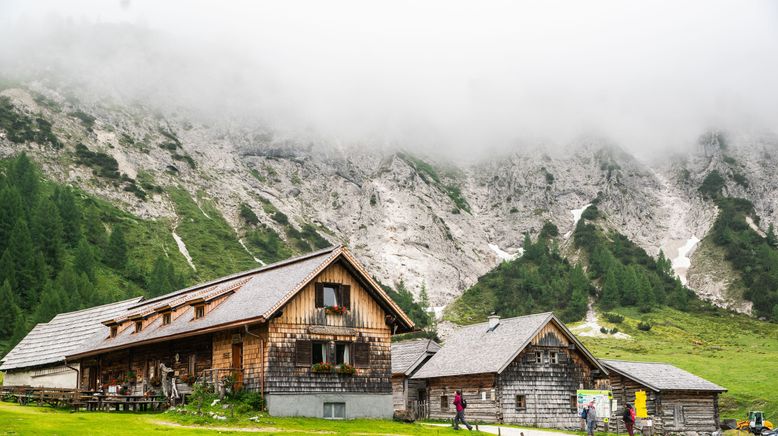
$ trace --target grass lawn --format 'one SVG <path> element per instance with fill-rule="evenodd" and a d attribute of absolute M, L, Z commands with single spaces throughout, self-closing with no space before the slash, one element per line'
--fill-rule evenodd
<path fill-rule="evenodd" d="M 597 358 L 665 362 L 673 364 L 728 389 L 720 398 L 721 418 L 745 418 L 748 410 L 763 410 L 772 421 L 778 418 L 778 351 L 778 325 L 759 321 L 745 316 L 731 314 L 722 311 L 708 314 L 690 313 L 664 308 L 645 314 L 630 309 L 618 309 L 613 311 L 625 315 L 625 321 L 620 324 L 609 324 L 600 316 L 600 323 L 608 327 L 614 327 L 632 336 L 634 340 L 580 337 Z M 635 328 L 640 319 L 648 319 L 654 325 L 647 333 Z"/>
<path fill-rule="evenodd" d="M 444 435 L 461 434 L 448 427 L 434 427 L 421 424 L 407 424 L 385 420 L 373 420 L 365 419 L 337 421 L 309 418 L 285 418 L 263 417 L 256 423 L 250 421 L 201 425 L 197 424 L 192 416 L 181 416 L 170 413 L 156 413 L 86 412 L 72 413 L 66 410 L 45 407 L 21 406 L 11 403 L 0 402 L 0 435 L 79 435 L 108 435 L 115 436 L 144 434 L 145 435 L 169 434 L 184 435 L 209 435 L 230 433 L 243 434 L 250 432 L 261 432 L 265 434 L 282 433 L 286 435 L 309 434 Z"/>

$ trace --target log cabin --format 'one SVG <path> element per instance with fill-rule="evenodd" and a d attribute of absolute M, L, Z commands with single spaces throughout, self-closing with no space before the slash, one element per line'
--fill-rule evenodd
<path fill-rule="evenodd" d="M 551 312 L 505 319 L 490 315 L 488 322 L 463 327 L 451 333 L 440 350 L 410 378 L 426 381 L 429 401 L 429 416 L 434 419 L 451 419 L 455 412 L 452 403 L 456 390 L 461 390 L 468 403 L 466 418 L 475 421 L 509 423 L 539 427 L 578 429 L 581 423 L 577 413 L 577 389 L 600 389 L 607 384 L 607 370 Z"/>
<path fill-rule="evenodd" d="M 440 345 L 430 339 L 416 339 L 392 343 L 391 352 L 393 406 L 395 411 L 402 411 L 413 410 L 415 413 L 414 417 L 419 417 L 419 409 L 424 410 L 428 407 L 427 400 L 427 388 L 425 379 L 410 379 L 440 348 Z"/>
<path fill-rule="evenodd" d="M 79 349 L 92 337 L 102 332 L 105 328 L 99 320 L 117 316 L 139 302 L 142 298 L 138 297 L 128 300 L 77 311 L 59 314 L 47 323 L 39 323 L 7 354 L 0 361 L 0 370 L 5 372 L 3 383 L 6 386 L 23 386 L 72 389 L 78 387 L 79 362 L 67 362 L 66 356 Z"/>
<path fill-rule="evenodd" d="M 159 391 L 160 381 L 170 375 L 183 390 L 196 380 L 237 389 L 262 392 L 271 415 L 337 418 L 392 417 L 391 364 L 391 335 L 413 330 L 413 323 L 372 278 L 346 247 L 337 246 L 180 290 L 159 297 L 137 301 L 119 313 L 101 319 L 100 331 L 66 356 L 68 362 L 78 362 L 80 370 L 78 386 L 91 390 L 118 390 L 136 394 Z"/>
<path fill-rule="evenodd" d="M 726 392 L 725 388 L 669 364 L 648 362 L 633 362 L 613 360 L 602 360 L 603 365 L 608 369 L 611 388 L 614 397 L 621 406 L 627 402 L 634 405 L 637 391 L 645 392 L 647 414 L 651 421 L 654 434 L 711 434 L 720 429 L 718 401 L 719 394 Z M 639 418 L 635 428 L 641 428 L 646 422 Z M 621 420 L 621 414 L 617 413 L 614 418 Z"/>

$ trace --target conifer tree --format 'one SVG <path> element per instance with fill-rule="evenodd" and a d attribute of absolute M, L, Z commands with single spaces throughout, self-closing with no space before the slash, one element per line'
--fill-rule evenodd
<path fill-rule="evenodd" d="M 56 188 L 54 195 L 54 199 L 61 217 L 63 226 L 63 235 L 65 241 L 69 247 L 75 247 L 81 239 L 82 213 L 75 196 L 72 190 L 68 188 Z"/>
<path fill-rule="evenodd" d="M 85 273 L 91 281 L 95 281 L 95 273 L 96 261 L 92 247 L 83 236 L 74 250 L 74 266 L 77 271 Z"/>
<path fill-rule="evenodd" d="M 649 312 L 655 306 L 655 297 L 653 288 L 649 280 L 644 274 L 641 273 L 637 275 L 637 305 L 642 312 Z"/>
<path fill-rule="evenodd" d="M 613 267 L 606 273 L 602 288 L 602 294 L 599 300 L 600 307 L 604 310 L 610 310 L 618 306 L 621 302 L 621 295 L 618 282 Z"/>
<path fill-rule="evenodd" d="M 54 316 L 65 311 L 66 304 L 62 304 L 67 300 L 60 288 L 51 281 L 49 280 L 44 285 L 41 293 L 40 300 L 35 310 L 35 323 L 45 323 L 50 321 Z"/>
<path fill-rule="evenodd" d="M 629 265 L 621 269 L 622 274 L 621 287 L 621 302 L 623 306 L 634 306 L 638 300 L 638 279 L 633 265 Z"/>
<path fill-rule="evenodd" d="M 37 172 L 33 163 L 24 152 L 15 159 L 9 169 L 8 176 L 9 184 L 16 186 L 19 192 L 22 201 L 28 211 L 32 209 L 37 200 L 39 191 L 39 181 Z"/>
<path fill-rule="evenodd" d="M 8 244 L 14 227 L 19 219 L 24 215 L 24 211 L 20 195 L 14 187 L 10 186 L 5 186 L 0 192 L 0 218 L 0 252 L 4 251 Z"/>
<path fill-rule="evenodd" d="M 31 228 L 37 247 L 44 255 L 47 264 L 51 269 L 55 273 L 61 269 L 63 260 L 64 247 L 63 226 L 58 208 L 50 198 L 45 198 L 40 200 L 33 214 Z"/>
<path fill-rule="evenodd" d="M 2 310 L 0 310 L 0 338 L 8 338 L 12 336 L 18 319 L 21 315 L 20 310 L 17 305 L 10 284 L 6 279 L 0 287 L 0 306 L 2 306 Z"/>
<path fill-rule="evenodd" d="M 182 281 L 176 273 L 173 265 L 164 255 L 160 255 L 155 259 L 148 281 L 148 287 L 147 291 L 150 296 L 157 296 L 172 292 L 182 287 Z"/>
<path fill-rule="evenodd" d="M 6 249 L 0 257 L 0 281 L 7 281 L 11 287 L 12 291 L 18 289 L 16 285 L 16 266 L 12 255 L 10 249 Z"/>
<path fill-rule="evenodd" d="M 20 296 L 20 305 L 22 308 L 29 309 L 35 306 L 39 292 L 40 281 L 45 277 L 45 264 L 41 265 L 41 254 L 35 250 L 29 230 L 25 221 L 20 218 L 12 233 L 8 249 L 13 257 L 14 263 L 14 275 L 15 293 Z"/>
<path fill-rule="evenodd" d="M 124 236 L 124 232 L 121 226 L 117 225 L 113 229 L 110 236 L 108 244 L 105 250 L 104 258 L 107 264 L 112 267 L 118 269 L 124 269 L 127 263 L 127 244 Z"/>
<path fill-rule="evenodd" d="M 108 238 L 106 229 L 100 217 L 100 212 L 94 205 L 90 205 L 86 210 L 84 216 L 84 233 L 87 237 L 88 241 L 103 250 L 108 244 Z"/>

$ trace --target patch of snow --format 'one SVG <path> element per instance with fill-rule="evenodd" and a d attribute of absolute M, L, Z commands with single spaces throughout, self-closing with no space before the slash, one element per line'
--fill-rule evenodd
<path fill-rule="evenodd" d="M 750 216 L 746 216 L 746 221 L 750 228 L 753 230 L 762 237 L 766 237 L 766 234 L 758 227 Z"/>
<path fill-rule="evenodd" d="M 677 256 L 671 260 L 673 270 L 685 286 L 687 282 L 686 274 L 691 265 L 690 253 L 701 240 L 692 234 L 692 237 L 687 240 L 685 244 L 679 247 L 677 252 Z"/>
<path fill-rule="evenodd" d="M 570 211 L 573 216 L 573 223 L 572 230 L 568 231 L 564 236 L 566 239 L 570 237 L 575 228 L 577 224 L 580 220 L 583 213 L 591 204 L 590 202 L 579 209 L 574 209 Z"/>
<path fill-rule="evenodd" d="M 196 202 L 196 204 L 198 208 L 201 212 L 206 218 L 211 219 L 211 217 L 203 210 L 198 202 Z"/>
<path fill-rule="evenodd" d="M 251 255 L 254 261 L 265 267 L 266 263 L 260 259 L 259 259 L 253 255 L 249 249 L 248 249 L 243 240 L 239 238 L 238 241 L 240 244 L 249 255 Z"/>
<path fill-rule="evenodd" d="M 193 263 L 193 260 L 188 251 L 184 242 L 180 236 L 175 233 L 175 230 L 173 230 L 172 235 L 177 244 L 179 250 L 182 255 L 186 258 L 187 262 L 194 271 L 196 271 L 196 267 Z"/>
<path fill-rule="evenodd" d="M 495 244 L 488 244 L 489 247 L 501 260 L 506 261 L 513 260 L 523 255 L 523 248 L 519 248 L 516 254 L 511 254 L 501 249 Z"/>
<path fill-rule="evenodd" d="M 618 332 L 614 334 L 609 334 L 601 332 L 602 325 L 600 325 L 596 314 L 593 308 L 592 301 L 590 301 L 588 307 L 585 323 L 570 328 L 571 331 L 578 336 L 589 337 L 623 339 L 631 339 L 631 336 L 622 332 Z"/>

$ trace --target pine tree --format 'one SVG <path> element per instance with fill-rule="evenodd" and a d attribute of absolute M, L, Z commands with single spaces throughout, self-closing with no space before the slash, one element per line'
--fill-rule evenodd
<path fill-rule="evenodd" d="M 116 269 L 124 269 L 127 263 L 127 245 L 122 227 L 117 225 L 113 229 L 110 236 L 108 244 L 105 250 L 104 257 L 105 260 L 108 265 Z"/>
<path fill-rule="evenodd" d="M 172 264 L 165 256 L 161 255 L 155 259 L 148 281 L 148 286 L 147 291 L 150 296 L 157 296 L 172 292 L 182 287 L 182 281 L 176 273 Z"/>
<path fill-rule="evenodd" d="M 619 289 L 619 285 L 613 268 L 607 272 L 603 281 L 602 290 L 602 294 L 599 300 L 600 307 L 604 310 L 610 310 L 618 306 L 621 302 L 621 295 Z"/>
<path fill-rule="evenodd" d="M 0 281 L 7 281 L 11 287 L 12 291 L 18 289 L 16 285 L 16 266 L 12 255 L 10 249 L 6 249 L 0 257 Z"/>
<path fill-rule="evenodd" d="M 637 275 L 637 304 L 641 312 L 650 312 L 655 305 L 655 297 L 653 288 L 648 278 L 643 274 L 641 273 Z"/>
<path fill-rule="evenodd" d="M 82 237 L 75 249 L 74 256 L 74 266 L 76 270 L 85 273 L 91 281 L 95 281 L 95 272 L 96 262 L 93 249 L 86 239 Z"/>
<path fill-rule="evenodd" d="M 2 306 L 2 310 L 0 310 L 0 338 L 6 338 L 12 336 L 18 319 L 21 315 L 20 310 L 17 305 L 10 284 L 6 279 L 0 287 L 0 305 Z"/>
<path fill-rule="evenodd" d="M 634 266 L 630 265 L 621 269 L 622 274 L 621 281 L 621 302 L 623 306 L 634 306 L 638 301 L 638 280 Z"/>
<path fill-rule="evenodd" d="M 108 238 L 106 229 L 101 219 L 99 210 L 94 205 L 90 205 L 86 210 L 84 217 L 84 232 L 89 242 L 103 250 L 108 245 Z"/>
<path fill-rule="evenodd" d="M 29 230 L 25 221 L 21 219 L 14 228 L 8 248 L 14 260 L 15 289 L 15 293 L 21 297 L 19 303 L 22 308 L 29 309 L 34 306 L 38 296 L 40 288 L 40 282 L 45 276 L 45 264 L 41 266 L 41 254 L 35 250 Z"/>
<path fill-rule="evenodd" d="M 33 214 L 31 229 L 33 235 L 38 249 L 43 253 L 47 264 L 53 272 L 59 271 L 62 267 L 64 248 L 63 225 L 58 209 L 52 200 L 48 198 L 44 198 L 39 202 Z"/>
<path fill-rule="evenodd" d="M 421 328 L 425 327 L 429 327 L 433 325 L 435 320 L 434 315 L 430 313 L 430 303 L 427 289 L 426 282 L 423 281 L 419 292 L 418 305 L 421 309 L 422 313 L 425 315 L 423 319 L 424 321 L 422 326 L 418 326 Z"/>
<path fill-rule="evenodd" d="M 776 233 L 775 235 L 773 224 L 769 224 L 768 229 L 766 235 L 766 241 L 769 245 L 773 247 L 777 247 L 778 245 L 778 240 L 776 237 Z"/>
<path fill-rule="evenodd" d="M 8 176 L 9 183 L 18 189 L 21 199 L 27 210 L 32 210 L 38 198 L 39 190 L 39 180 L 37 172 L 33 163 L 25 153 L 22 153 L 14 160 L 9 169 Z"/>
<path fill-rule="evenodd" d="M 658 272 L 668 277 L 673 277 L 674 275 L 672 268 L 672 262 L 664 256 L 663 250 L 660 249 L 657 261 L 656 262 Z"/>
<path fill-rule="evenodd" d="M 65 311 L 66 306 L 62 302 L 67 300 L 60 288 L 51 281 L 47 281 L 44 285 L 41 294 L 39 304 L 36 306 L 34 319 L 36 323 L 47 323 L 56 315 Z"/>
<path fill-rule="evenodd" d="M 69 247 L 75 247 L 81 239 L 82 213 L 75 196 L 71 189 L 65 188 L 64 189 L 57 188 L 53 196 L 61 217 L 63 226 L 63 234 L 65 241 Z"/>
<path fill-rule="evenodd" d="M 585 316 L 588 309 L 588 297 L 586 291 L 578 288 L 574 289 L 567 307 L 564 314 L 565 322 L 577 321 L 582 319 Z"/>
<path fill-rule="evenodd" d="M 0 252 L 4 251 L 8 245 L 12 231 L 18 220 L 24 215 L 24 211 L 20 195 L 14 187 L 6 186 L 0 192 L 0 218 Z"/>

